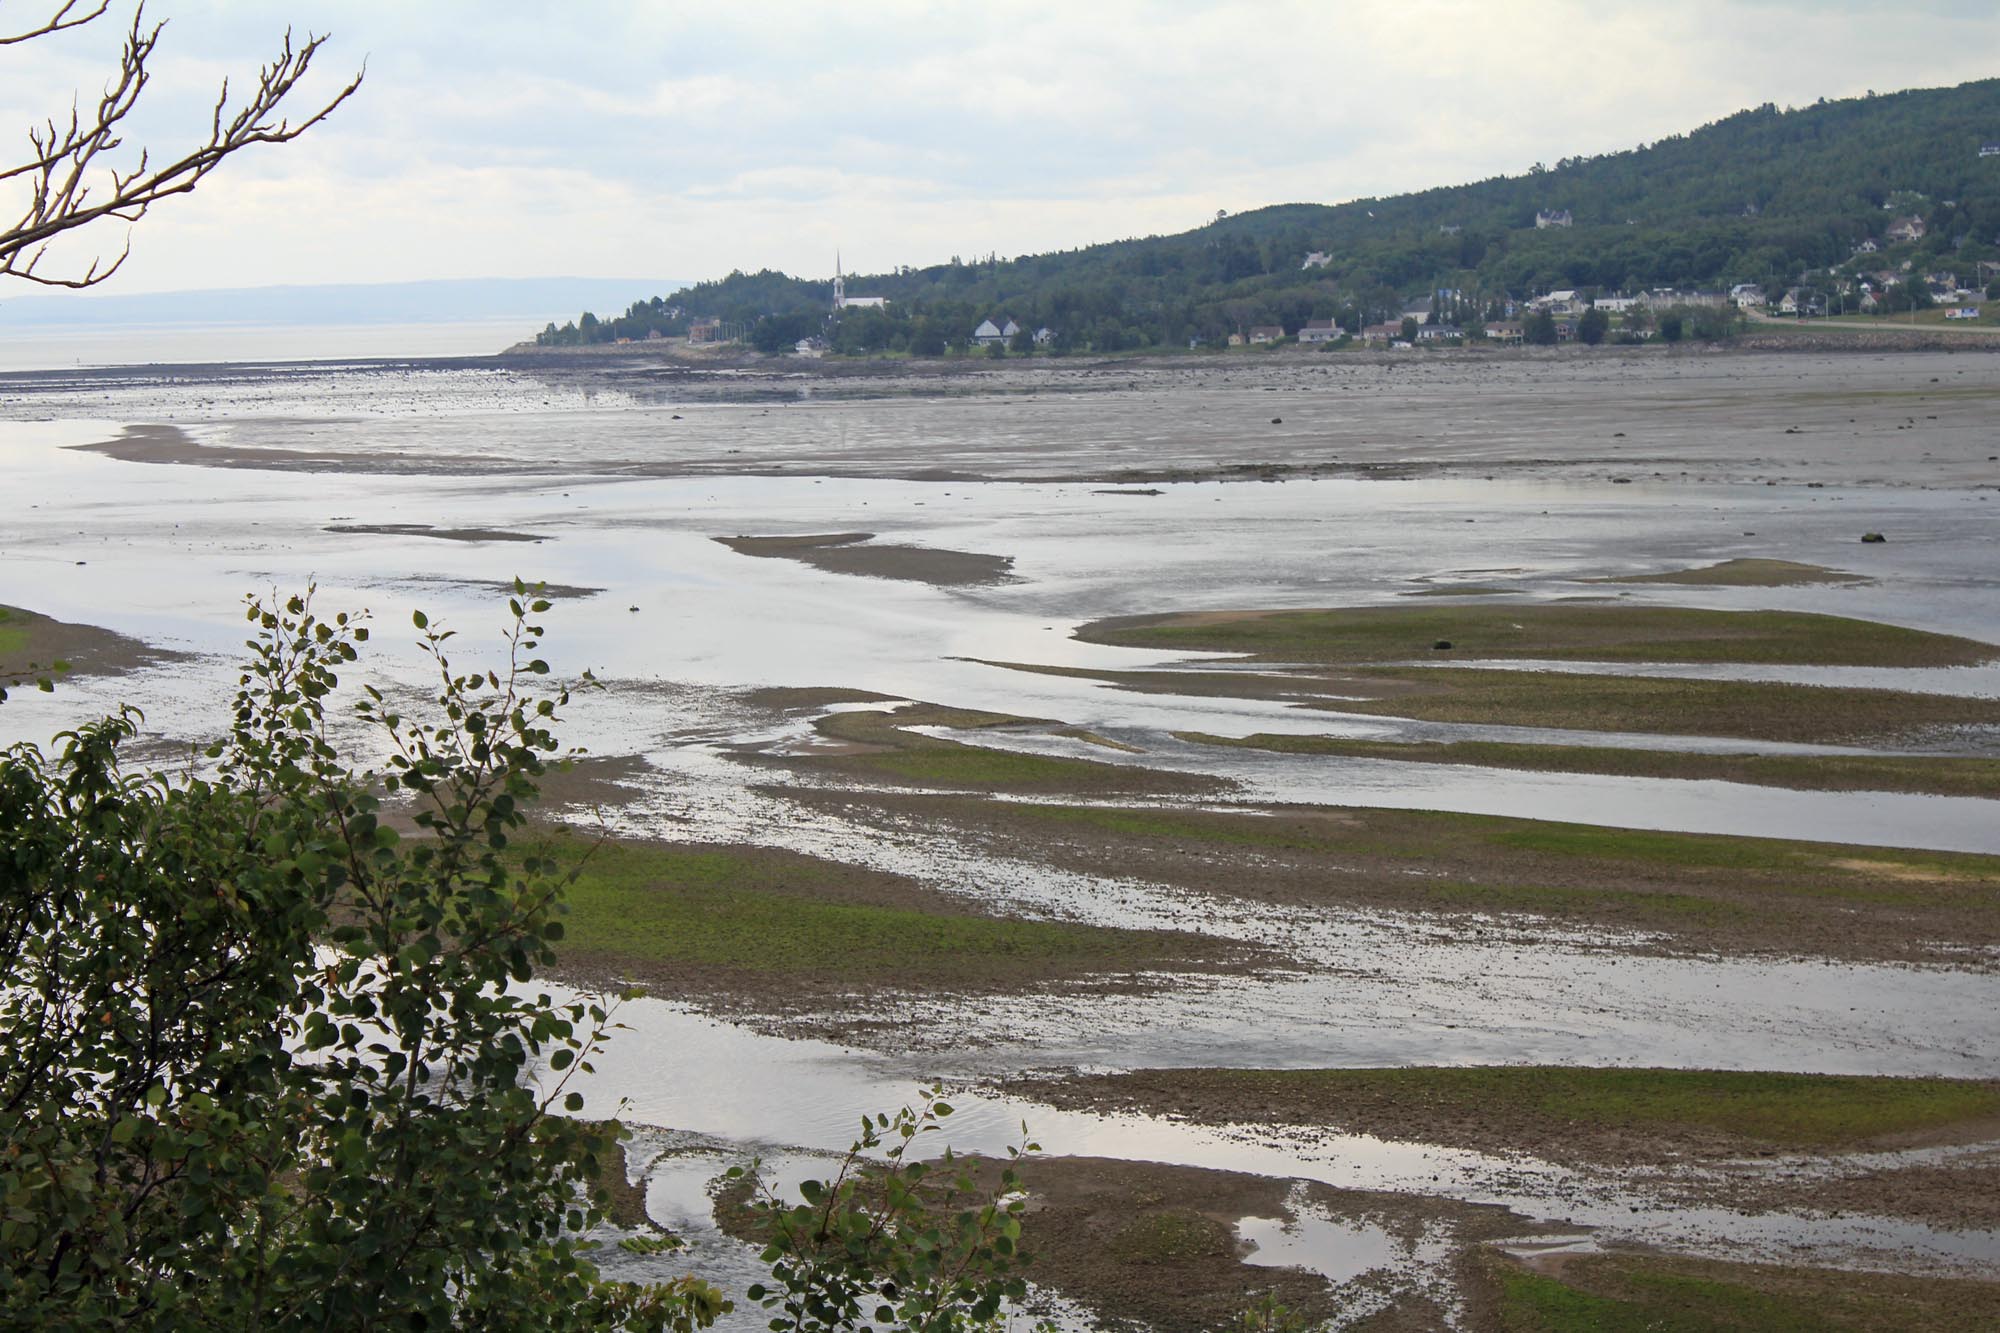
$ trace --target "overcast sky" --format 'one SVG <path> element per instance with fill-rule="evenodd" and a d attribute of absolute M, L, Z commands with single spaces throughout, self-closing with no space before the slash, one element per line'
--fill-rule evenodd
<path fill-rule="evenodd" d="M 1769 100 L 1781 105 L 2000 75 L 2000 4 L 1855 0 L 1286 0 L 944 4 L 913 0 L 528 3 L 511 0 L 155 0 L 151 15 L 171 19 L 135 142 L 172 150 L 198 134 L 219 80 L 253 71 L 287 24 L 334 34 L 324 54 L 326 85 L 368 61 L 361 94 L 304 141 L 239 157 L 186 199 L 170 201 L 142 224 L 115 291 L 509 275 L 706 277 L 769 266 L 811 276 L 830 274 L 837 246 L 851 272 L 993 252 L 1009 255 L 1197 226 L 1216 212 L 1290 201 L 1337 201 L 1518 172 L 1535 162 L 1630 147 Z M 0 50 L 0 127 L 24 126 L 100 86 L 117 34 L 102 29 Z M 14 24 L 48 0 L 9 0 L 0 23 Z"/>

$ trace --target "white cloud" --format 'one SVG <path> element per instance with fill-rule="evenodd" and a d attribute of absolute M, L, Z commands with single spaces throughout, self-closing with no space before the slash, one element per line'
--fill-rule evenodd
<path fill-rule="evenodd" d="M 266 282 L 541 273 L 706 275 L 762 265 L 823 274 L 836 244 L 864 268 L 994 251 L 1010 254 L 1197 225 L 1219 208 L 1376 195 L 1479 178 L 1681 132 L 1741 108 L 1987 76 L 2000 56 L 2000 17 L 1987 6 L 1700 0 L 1674 5 L 1547 0 L 1250 0 L 1225 3 L 865 3 L 608 4 L 551 11 L 523 3 L 294 0 L 292 22 L 336 33 L 325 54 L 329 79 L 371 59 L 362 95 L 306 141 L 234 162 L 192 198 L 160 209 L 137 233 L 125 291 Z M 268 7 L 243 0 L 177 0 L 146 134 L 168 145 L 197 130 L 218 78 L 254 68 L 278 35 Z M 0 130 L 93 81 L 107 51 L 99 34 L 45 60 L 18 47 L 0 53 Z"/>

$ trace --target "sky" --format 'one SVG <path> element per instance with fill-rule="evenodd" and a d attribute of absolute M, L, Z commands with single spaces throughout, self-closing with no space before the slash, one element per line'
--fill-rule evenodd
<path fill-rule="evenodd" d="M 317 68 L 323 95 L 366 63 L 362 91 L 303 140 L 234 158 L 190 196 L 165 202 L 132 233 L 133 256 L 105 292 L 501 276 L 710 276 L 769 267 L 812 277 L 871 271 L 989 253 L 1013 255 L 1196 227 L 1216 214 L 1284 202 L 1334 202 L 1522 172 L 1532 164 L 1632 147 L 1768 101 L 1780 105 L 2000 76 L 2000 4 L 1916 0 L 1242 0 L 1081 0 L 986 3 L 599 0 L 560 6 L 509 0 L 153 0 L 147 15 L 170 20 L 127 146 L 169 153 L 201 135 L 221 80 L 251 74 L 286 30 L 332 33 Z M 131 6 L 120 3 L 94 28 L 0 50 L 0 162 L 20 161 L 26 127 L 100 88 Z M 50 0 L 9 0 L 0 25 L 16 25 Z M 89 239 L 115 254 L 123 225 Z"/>

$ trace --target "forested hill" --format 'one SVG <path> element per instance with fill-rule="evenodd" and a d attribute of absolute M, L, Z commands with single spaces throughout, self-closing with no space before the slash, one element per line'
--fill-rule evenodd
<path fill-rule="evenodd" d="M 931 349 L 932 342 L 959 342 L 988 315 L 1054 329 L 1066 344 L 1107 348 L 1217 338 L 1246 325 L 1336 317 L 1350 324 L 1391 315 L 1410 298 L 1455 288 L 1481 302 L 1562 287 L 1628 291 L 1755 282 L 1780 291 L 1806 273 L 1857 263 L 1855 247 L 1872 238 L 1886 248 L 1865 263 L 1966 268 L 2000 257 L 2000 154 L 1981 157 L 1982 146 L 2000 143 L 2000 78 L 1948 88 L 1869 96 L 1780 111 L 1769 104 L 1633 150 L 1536 166 L 1521 175 L 1342 205 L 1286 204 L 1223 217 L 1192 231 L 1010 259 L 973 259 L 848 279 L 847 293 L 890 298 L 889 313 L 845 311 L 846 343 Z M 601 341 L 683 331 L 694 317 L 719 318 L 774 347 L 802 329 L 817 333 L 832 286 L 767 272 L 731 277 L 637 304 L 621 318 L 544 331 L 544 342 Z M 1886 234 L 1892 220 L 1912 214 L 1924 222 L 1923 238 L 1895 245 Z M 1571 225 L 1537 226 L 1537 214 L 1565 215 Z M 1328 257 L 1325 265 L 1302 266 L 1315 252 Z"/>

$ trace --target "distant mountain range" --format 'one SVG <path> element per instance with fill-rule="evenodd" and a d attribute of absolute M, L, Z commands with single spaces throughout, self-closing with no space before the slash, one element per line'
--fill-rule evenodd
<path fill-rule="evenodd" d="M 2000 85 L 2000 78 L 1948 88 L 1877 94 L 1784 110 L 1768 104 L 1629 151 L 1536 165 L 1519 175 L 1340 205 L 1284 204 L 1218 218 L 1195 230 L 1009 259 L 994 256 L 847 278 L 846 292 L 888 298 L 888 310 L 848 309 L 826 333 L 836 351 L 929 350 L 963 342 L 981 319 L 1012 317 L 1028 328 L 1050 327 L 1064 346 L 1095 350 L 1217 340 L 1246 327 L 1332 319 L 1354 328 L 1438 296 L 1472 309 L 1554 288 L 1624 291 L 1756 283 L 1779 293 L 1803 280 L 1884 268 L 1955 269 L 1967 278 L 2000 261 Z M 610 316 L 543 331 L 543 343 L 599 342 L 683 332 L 696 319 L 713 318 L 774 349 L 804 328 L 819 336 L 832 305 L 831 284 L 766 271 L 688 288 L 629 290 L 626 297 L 672 292 Z M 1550 115 L 1563 114 L 1560 83 L 1549 87 Z M 1665 96 L 1639 81 L 1634 96 Z"/>
<path fill-rule="evenodd" d="M 537 322 L 596 304 L 627 301 L 635 291 L 668 290 L 683 284 L 675 280 L 554 277 L 431 280 L 414 282 L 300 285 L 133 294 L 93 292 L 37 293 L 0 301 L 0 332 L 47 329 L 408 324 L 511 320 Z"/>

